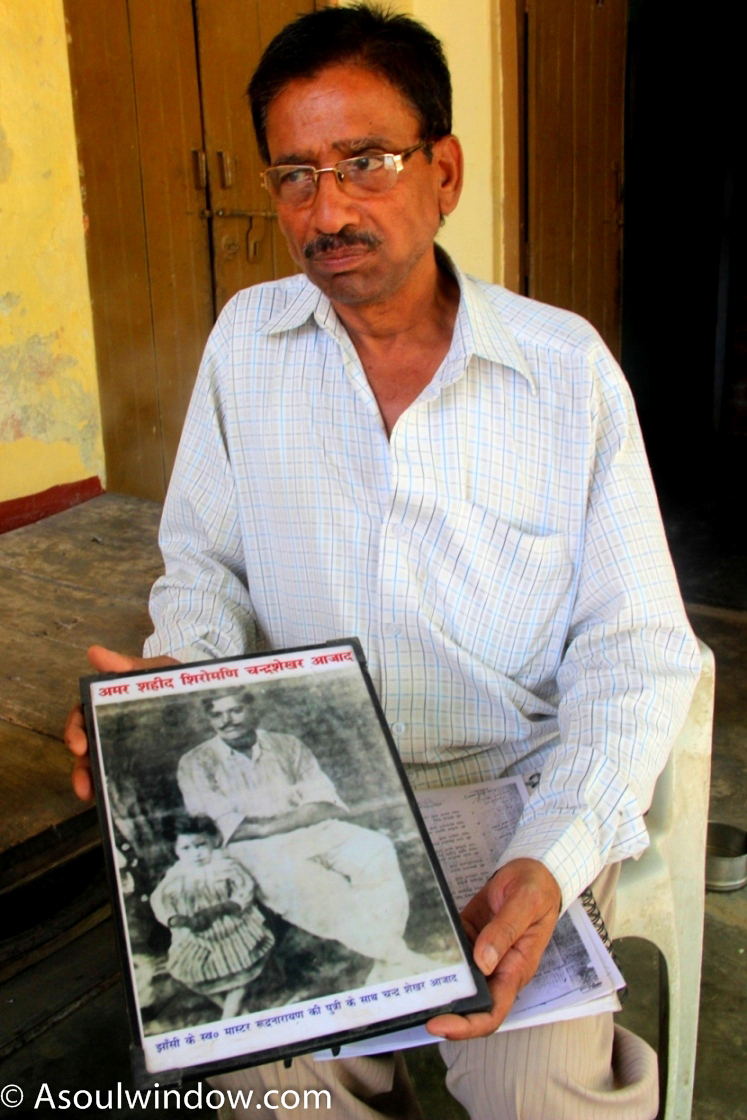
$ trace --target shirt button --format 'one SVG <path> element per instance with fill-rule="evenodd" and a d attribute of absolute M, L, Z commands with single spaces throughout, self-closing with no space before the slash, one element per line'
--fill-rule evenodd
<path fill-rule="evenodd" d="M 403 734 L 406 730 L 406 724 L 402 722 L 396 722 L 392 724 L 391 729 L 394 734 L 399 735 Z"/>
<path fill-rule="evenodd" d="M 391 532 L 393 537 L 397 539 L 402 539 L 408 535 L 408 531 L 403 525 L 399 524 L 395 524 L 392 528 Z"/>
<path fill-rule="evenodd" d="M 402 632 L 402 628 L 400 624 L 388 623 L 384 625 L 384 635 L 390 637 L 399 637 Z"/>

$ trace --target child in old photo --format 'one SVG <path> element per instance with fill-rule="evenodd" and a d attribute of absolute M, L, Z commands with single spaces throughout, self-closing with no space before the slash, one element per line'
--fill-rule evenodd
<path fill-rule="evenodd" d="M 245 987 L 261 973 L 274 944 L 274 937 L 256 901 L 257 886 L 247 871 L 220 849 L 220 836 L 214 823 L 206 816 L 190 817 L 186 815 L 173 818 L 172 827 L 176 859 L 149 899 L 156 918 L 172 932 L 166 968 L 174 978 L 191 989 L 211 999 L 221 1009 L 221 1017 L 229 1018 L 238 1014 Z"/>

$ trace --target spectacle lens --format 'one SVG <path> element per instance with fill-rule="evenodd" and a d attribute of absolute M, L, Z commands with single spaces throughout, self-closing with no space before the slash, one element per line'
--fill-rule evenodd
<path fill-rule="evenodd" d="M 263 186 L 283 205 L 301 206 L 311 201 L 316 193 L 319 176 L 327 172 L 333 173 L 343 190 L 353 198 L 389 191 L 395 186 L 399 173 L 403 170 L 405 161 L 416 151 L 426 145 L 422 142 L 400 153 L 368 154 L 349 158 L 327 168 L 316 168 L 311 165 L 278 165 L 269 168 L 262 173 Z"/>

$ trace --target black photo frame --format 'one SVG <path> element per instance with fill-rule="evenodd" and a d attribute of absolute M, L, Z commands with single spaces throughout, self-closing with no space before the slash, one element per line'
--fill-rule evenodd
<path fill-rule="evenodd" d="M 314 1051 L 421 1023 L 439 1013 L 487 1010 L 491 1003 L 375 693 L 357 638 L 324 644 L 164 668 L 82 678 L 81 687 L 138 1081 L 157 1076 L 162 1084 Z"/>

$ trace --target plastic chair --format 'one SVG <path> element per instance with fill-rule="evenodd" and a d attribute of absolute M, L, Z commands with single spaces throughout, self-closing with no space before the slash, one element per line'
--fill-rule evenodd
<path fill-rule="evenodd" d="M 652 843 L 640 859 L 623 862 L 618 889 L 614 937 L 637 936 L 654 943 L 659 951 L 659 1026 L 660 1118 L 667 1120 L 690 1120 L 691 1115 L 698 1018 L 704 917 L 705 865 L 714 692 L 714 659 L 711 649 L 699 642 L 704 667 L 686 719 L 675 743 L 666 766 L 658 780 L 646 821 Z"/>

